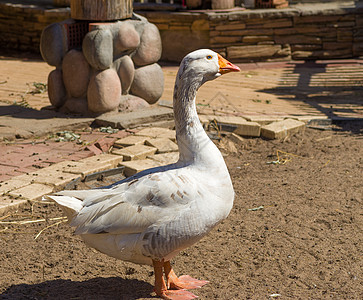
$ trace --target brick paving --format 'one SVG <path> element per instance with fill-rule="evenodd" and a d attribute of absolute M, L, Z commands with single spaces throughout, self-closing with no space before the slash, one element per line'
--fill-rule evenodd
<path fill-rule="evenodd" d="M 87 132 L 76 131 L 80 136 L 79 140 L 83 143 L 79 144 L 75 141 L 55 142 L 53 138 L 37 141 L 33 139 L 25 139 L 19 142 L 17 140 L 0 145 L 0 150 L 2 154 L 0 158 L 0 182 L 7 180 L 16 175 L 29 173 L 65 160 L 72 161 L 76 161 L 98 154 L 108 151 L 113 145 L 113 143 L 121 137 L 125 137 L 131 134 L 125 131 L 119 131 L 116 133 L 105 133 L 97 131 Z"/>
<path fill-rule="evenodd" d="M 105 170 L 123 165 L 127 176 L 147 168 L 177 161 L 178 154 L 175 150 L 175 131 L 155 126 L 151 128 L 101 131 L 89 126 L 94 119 L 59 117 L 54 112 L 40 109 L 49 105 L 46 93 L 30 93 L 32 82 L 46 82 L 48 73 L 53 69 L 43 62 L 0 58 L 0 158 L 0 215 L 40 196 L 45 193 L 49 193 L 77 178 L 82 178 L 91 173 Z M 249 134 L 251 125 L 258 129 L 271 122 L 282 120 L 287 117 L 297 119 L 305 122 L 314 118 L 344 117 L 363 118 L 363 107 L 361 99 L 363 76 L 363 60 L 343 60 L 339 61 L 316 62 L 312 64 L 296 62 L 262 63 L 241 65 L 242 72 L 225 76 L 202 87 L 198 93 L 197 106 L 202 123 L 208 124 L 212 119 L 216 120 L 219 126 L 235 126 L 239 135 L 260 135 L 255 133 Z M 163 67 L 165 78 L 165 90 L 162 97 L 164 106 L 171 106 L 172 93 L 177 67 Z M 66 129 L 77 137 L 73 140 L 66 140 Z"/>

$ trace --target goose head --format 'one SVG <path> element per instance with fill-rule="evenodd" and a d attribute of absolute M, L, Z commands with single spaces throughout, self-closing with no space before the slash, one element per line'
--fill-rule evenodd
<path fill-rule="evenodd" d="M 180 78 L 186 77 L 190 79 L 194 79 L 200 83 L 200 85 L 206 82 L 214 79 L 224 74 L 231 72 L 236 72 L 240 71 L 239 67 L 231 63 L 225 59 L 220 55 L 212 50 L 206 49 L 201 49 L 192 52 L 185 56 L 181 64 L 178 74 Z"/>

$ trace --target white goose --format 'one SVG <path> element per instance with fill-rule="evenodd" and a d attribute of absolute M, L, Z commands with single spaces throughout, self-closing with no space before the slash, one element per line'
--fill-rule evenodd
<path fill-rule="evenodd" d="M 75 191 L 63 191 L 47 198 L 55 201 L 64 211 L 67 216 L 71 226 L 76 227 L 75 233 L 80 235 L 86 244 L 110 256 L 133 263 L 153 265 L 155 273 L 155 293 L 164 299 L 192 299 L 197 297 L 187 290 L 203 286 L 207 281 L 198 280 L 186 275 L 177 277 L 171 267 L 170 260 L 182 250 L 197 242 L 208 233 L 211 229 L 228 216 L 234 200 L 234 191 L 228 171 L 222 156 L 218 149 L 208 137 L 198 119 L 195 103 L 196 92 L 203 83 L 216 78 L 225 73 L 241 70 L 211 50 L 203 49 L 190 53 L 183 59 L 176 78 L 173 101 L 177 141 L 180 155 L 177 163 L 143 171 L 118 183 L 110 188 Z M 166 284 L 164 280 L 164 272 L 166 277 Z"/>

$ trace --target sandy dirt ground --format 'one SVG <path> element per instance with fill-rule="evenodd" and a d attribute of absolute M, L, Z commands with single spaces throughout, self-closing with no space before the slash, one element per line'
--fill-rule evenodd
<path fill-rule="evenodd" d="M 362 197 L 363 193 L 362 180 L 363 136 L 355 131 L 315 131 L 308 128 L 305 133 L 282 141 L 269 141 L 261 139 L 247 139 L 232 145 L 226 137 L 220 143 L 235 187 L 236 197 L 234 206 L 230 216 L 201 241 L 178 255 L 172 264 L 178 274 L 188 274 L 196 278 L 210 280 L 209 284 L 193 292 L 202 299 L 362 299 L 363 294 L 362 277 Z M 61 221 L 62 212 L 53 205 L 34 203 L 31 207 L 0 219 L 0 299 L 153 299 L 153 273 L 150 267 L 117 261 L 86 247 L 79 237 L 74 235 L 66 222 L 46 228 Z M 20 224 L 19 221 L 39 220 L 46 217 L 47 221 Z"/>

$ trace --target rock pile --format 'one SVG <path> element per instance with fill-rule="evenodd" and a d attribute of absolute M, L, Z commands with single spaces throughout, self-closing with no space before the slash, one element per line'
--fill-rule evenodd
<path fill-rule="evenodd" d="M 157 63 L 161 56 L 162 47 L 160 35 L 156 26 L 148 22 L 146 18 L 134 14 L 133 18 L 121 21 L 102 23 L 89 23 L 89 30 L 84 36 L 81 47 L 70 47 L 70 36 L 69 32 L 72 25 L 78 25 L 77 21 L 70 19 L 50 25 L 43 30 L 40 47 L 43 58 L 48 64 L 57 67 L 48 76 L 48 93 L 51 104 L 63 111 L 85 114 L 100 114 L 113 111 L 125 111 L 148 106 L 156 102 L 162 96 L 164 81 L 162 69 Z"/>

